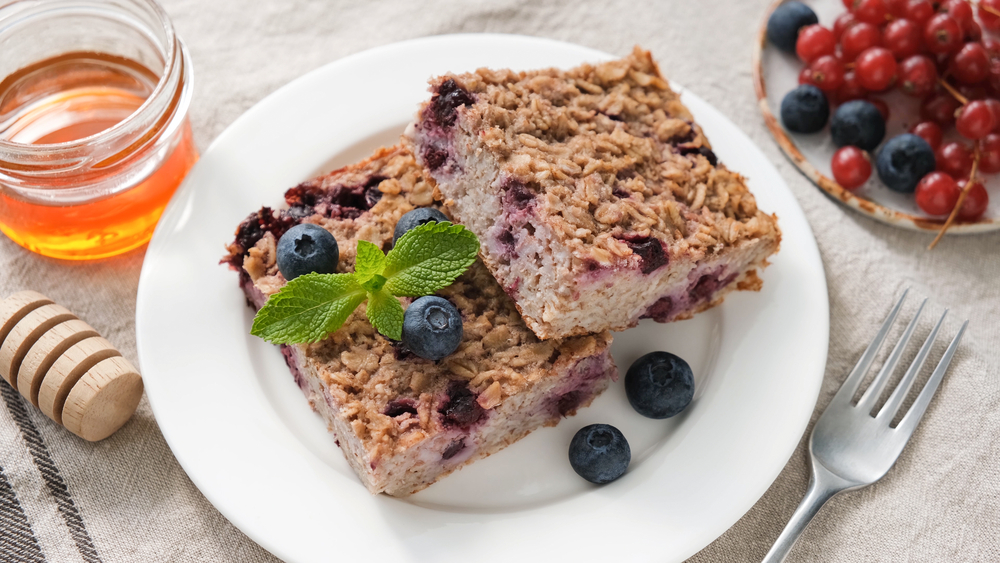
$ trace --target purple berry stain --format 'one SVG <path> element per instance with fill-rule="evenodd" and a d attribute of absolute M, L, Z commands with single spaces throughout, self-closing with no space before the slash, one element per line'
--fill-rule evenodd
<path fill-rule="evenodd" d="M 560 396 L 557 402 L 557 408 L 560 415 L 565 417 L 577 410 L 584 398 L 584 394 L 578 390 L 574 390 Z"/>
<path fill-rule="evenodd" d="M 669 260 L 661 242 L 657 239 L 653 237 L 633 236 L 625 236 L 620 239 L 640 258 L 640 269 L 643 274 L 648 274 L 667 264 Z"/>
<path fill-rule="evenodd" d="M 478 404 L 475 394 L 468 388 L 468 384 L 463 381 L 450 381 L 447 391 L 448 399 L 439 410 L 445 426 L 455 426 L 467 428 L 479 421 L 485 414 L 484 409 Z"/>
<path fill-rule="evenodd" d="M 535 199 L 535 194 L 524 182 L 512 177 L 508 177 L 501 182 L 500 189 L 504 195 L 503 199 L 505 207 L 519 210 L 527 208 Z"/>
<path fill-rule="evenodd" d="M 721 279 L 722 269 L 710 274 L 706 274 L 701 276 L 689 292 L 690 298 L 692 302 L 696 303 L 710 300 L 717 291 L 728 284 L 735 279 L 736 274 L 732 274 Z"/>
<path fill-rule="evenodd" d="M 616 197 L 623 199 L 627 198 L 631 196 L 630 192 L 616 185 L 612 189 L 612 194 Z"/>
<path fill-rule="evenodd" d="M 235 240 L 236 244 L 241 247 L 243 253 L 234 257 L 232 265 L 238 268 L 242 266 L 243 258 L 248 252 L 266 233 L 271 232 L 277 240 L 290 228 L 299 222 L 295 219 L 281 212 L 275 213 L 268 207 L 262 207 L 259 211 L 251 214 L 240 224 L 237 230 Z"/>
<path fill-rule="evenodd" d="M 384 411 L 384 415 L 392 417 L 397 417 L 407 413 L 414 415 L 418 414 L 416 403 L 413 399 L 405 398 L 392 400 L 388 403 Z"/>
<path fill-rule="evenodd" d="M 446 150 L 440 148 L 430 144 L 422 148 L 422 157 L 427 167 L 432 171 L 441 168 L 446 162 L 448 158 L 448 154 Z"/>
<path fill-rule="evenodd" d="M 503 256 L 507 258 L 507 259 L 516 258 L 516 252 L 515 248 L 516 244 L 516 240 L 514 235 L 512 226 L 509 225 L 497 235 L 497 242 L 501 245 Z"/>
<path fill-rule="evenodd" d="M 706 158 L 712 166 L 716 166 L 718 162 L 717 158 L 714 152 L 706 146 L 697 147 L 687 145 L 685 146 L 680 146 L 678 150 L 681 155 L 700 154 Z"/>
<path fill-rule="evenodd" d="M 658 322 L 666 322 L 673 316 L 674 312 L 673 299 L 668 296 L 659 299 L 650 306 L 642 316 L 642 318 L 651 318 Z"/>
<path fill-rule="evenodd" d="M 471 106 L 474 102 L 470 94 L 460 86 L 452 79 L 449 78 L 439 86 L 437 91 L 432 100 L 432 110 L 436 122 L 443 126 L 449 126 L 454 123 L 456 116 L 456 109 L 463 105 Z"/>
<path fill-rule="evenodd" d="M 442 460 L 448 460 L 452 458 L 462 451 L 465 447 L 465 439 L 461 438 L 450 443 L 448 447 L 442 452 Z"/>

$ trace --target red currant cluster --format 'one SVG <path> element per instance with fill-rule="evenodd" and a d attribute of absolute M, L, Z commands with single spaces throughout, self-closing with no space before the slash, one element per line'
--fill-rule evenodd
<path fill-rule="evenodd" d="M 835 105 L 860 98 L 873 103 L 888 121 L 889 108 L 884 101 L 869 95 L 899 87 L 905 94 L 922 99 L 921 120 L 909 130 L 927 141 L 935 152 L 937 171 L 927 174 L 916 187 L 916 202 L 921 209 L 931 215 L 950 215 L 949 220 L 974 220 L 980 217 L 988 205 L 988 195 L 981 182 L 975 181 L 975 173 L 1000 173 L 1000 41 L 983 35 L 983 30 L 1000 31 L 1000 0 L 980 0 L 975 7 L 967 0 L 842 0 L 848 11 L 838 16 L 832 30 L 817 24 L 800 29 L 795 47 L 798 57 L 806 63 L 798 82 L 819 87 Z M 872 171 L 871 158 L 859 147 L 845 146 L 835 153 L 831 166 L 836 181 L 846 189 L 855 189 L 866 182 Z M 955 142 L 942 143 L 943 133 L 951 127 L 971 143 Z"/>

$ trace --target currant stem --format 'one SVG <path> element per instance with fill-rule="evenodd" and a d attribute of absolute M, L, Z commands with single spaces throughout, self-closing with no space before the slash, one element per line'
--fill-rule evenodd
<path fill-rule="evenodd" d="M 981 2 L 977 4 L 978 8 L 991 14 L 1000 17 L 1000 11 L 996 10 L 996 9 L 989 6 L 984 6 Z"/>
<path fill-rule="evenodd" d="M 928 247 L 928 250 L 932 250 L 942 238 L 957 216 L 962 206 L 967 195 L 975 183 L 975 179 L 981 155 L 980 145 L 980 141 L 976 141 L 974 148 L 974 158 L 971 170 L 966 184 L 960 193 L 959 197 L 952 211 L 936 237 Z"/>
<path fill-rule="evenodd" d="M 959 92 L 955 88 L 942 78 L 938 76 L 938 83 L 950 94 L 958 101 L 964 106 L 968 104 L 969 100 Z"/>

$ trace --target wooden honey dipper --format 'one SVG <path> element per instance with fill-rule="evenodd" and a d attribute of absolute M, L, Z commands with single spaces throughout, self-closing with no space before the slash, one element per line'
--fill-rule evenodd
<path fill-rule="evenodd" d="M 47 416 L 73 433 L 89 441 L 99 441 L 109 436 L 124 424 L 135 412 L 143 391 L 141 376 L 110 342 L 101 337 L 93 328 L 66 309 L 45 296 L 33 291 L 21 291 L 0 302 L 0 375 Z"/>

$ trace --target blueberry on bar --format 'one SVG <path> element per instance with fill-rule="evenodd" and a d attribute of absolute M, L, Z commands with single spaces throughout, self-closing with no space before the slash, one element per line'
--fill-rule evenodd
<path fill-rule="evenodd" d="M 392 341 L 377 333 L 365 316 L 365 305 L 359 307 L 338 331 L 316 344 L 281 346 L 287 365 L 312 406 L 324 419 L 354 470 L 371 492 L 402 496 L 421 490 L 461 466 L 494 453 L 540 427 L 553 425 L 590 403 L 618 374 L 610 354 L 611 335 L 606 332 L 575 338 L 541 341 L 526 327 L 515 306 L 482 263 L 477 261 L 468 271 L 434 297 L 420 298 L 424 304 L 437 304 L 448 319 L 443 325 L 435 307 L 426 308 L 428 322 L 445 332 L 437 335 L 418 334 L 411 344 L 428 347 L 439 360 L 422 359 L 403 342 Z M 316 225 L 333 234 L 339 245 L 338 272 L 352 272 L 358 240 L 363 239 L 389 251 L 398 221 L 416 208 L 440 209 L 440 193 L 407 149 L 395 147 L 377 151 L 373 157 L 294 187 L 284 194 L 289 208 L 279 211 L 263 208 L 241 223 L 223 261 L 239 272 L 241 286 L 251 307 L 258 309 L 287 282 L 277 264 L 277 243 L 284 233 L 300 225 Z M 455 336 L 457 327 L 459 342 L 438 342 Z"/>
<path fill-rule="evenodd" d="M 526 72 L 483 69 L 467 74 L 442 76 L 431 80 L 432 97 L 423 106 L 405 136 L 443 194 L 445 211 L 480 237 L 484 263 L 517 306 L 528 326 L 543 340 L 629 328 L 646 316 L 662 322 L 683 319 L 719 303 L 733 289 L 759 289 L 762 282 L 757 273 L 779 246 L 780 236 L 775 217 L 760 211 L 742 176 L 723 167 L 677 93 L 670 89 L 648 52 L 637 48 L 625 59 L 566 70 L 551 69 Z"/>

